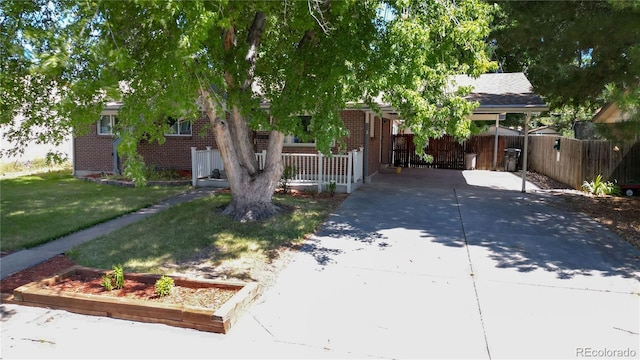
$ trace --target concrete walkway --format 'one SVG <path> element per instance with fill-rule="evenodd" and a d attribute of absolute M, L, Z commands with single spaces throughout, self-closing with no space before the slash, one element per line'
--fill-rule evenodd
<path fill-rule="evenodd" d="M 640 252 L 589 218 L 568 212 L 556 205 L 558 199 L 542 192 L 520 193 L 521 179 L 510 173 L 474 171 L 405 170 L 400 174 L 381 174 L 352 194 L 280 275 L 277 280 L 242 317 L 227 336 L 185 329 L 2 304 L 2 357 L 109 358 L 521 358 L 640 357 Z M 117 346 L 104 346 L 114 339 Z"/>
<path fill-rule="evenodd" d="M 152 215 L 177 204 L 189 201 L 212 194 L 216 190 L 210 189 L 197 188 L 169 198 L 154 205 L 137 211 L 105 222 L 78 232 L 60 238 L 56 240 L 37 247 L 16 252 L 0 258 L 0 279 L 3 279 L 10 275 L 38 264 L 55 256 L 66 252 L 74 247 L 132 223 Z"/>

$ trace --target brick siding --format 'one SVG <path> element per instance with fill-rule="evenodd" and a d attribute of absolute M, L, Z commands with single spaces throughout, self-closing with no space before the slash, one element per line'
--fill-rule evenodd
<path fill-rule="evenodd" d="M 215 148 L 216 144 L 213 132 L 203 130 L 208 123 L 207 117 L 203 117 L 192 124 L 192 136 L 166 136 L 165 144 L 149 143 L 143 140 L 139 145 L 139 152 L 143 157 L 147 165 L 152 165 L 160 169 L 191 170 L 191 148 L 204 149 L 208 146 Z M 85 135 L 79 136 L 74 139 L 74 158 L 76 171 L 85 173 L 94 172 L 113 172 L 112 146 L 113 136 L 103 136 L 97 134 L 97 123 L 90 125 L 90 131 Z M 364 148 L 365 126 L 365 112 L 361 110 L 344 110 L 340 114 L 350 135 L 345 140 L 347 151 Z M 376 117 L 374 137 L 369 138 L 369 175 L 374 174 L 378 170 L 380 155 L 380 140 L 382 125 L 380 118 Z M 255 132 L 254 137 L 255 151 L 259 152 L 267 148 L 268 140 L 268 132 Z M 318 153 L 314 146 L 286 146 L 282 147 L 284 153 Z M 391 133 L 386 133 L 382 136 L 383 146 L 388 146 L 388 139 Z M 383 154 L 382 164 L 387 162 Z M 337 152 L 337 146 L 331 150 Z"/>

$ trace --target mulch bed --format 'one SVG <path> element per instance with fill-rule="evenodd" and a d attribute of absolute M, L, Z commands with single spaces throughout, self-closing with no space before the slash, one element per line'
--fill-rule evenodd
<path fill-rule="evenodd" d="M 16 288 L 34 281 L 38 281 L 52 276 L 76 264 L 76 263 L 64 255 L 58 255 L 44 262 L 19 272 L 11 275 L 0 281 L 0 292 L 3 294 L 11 294 Z"/>

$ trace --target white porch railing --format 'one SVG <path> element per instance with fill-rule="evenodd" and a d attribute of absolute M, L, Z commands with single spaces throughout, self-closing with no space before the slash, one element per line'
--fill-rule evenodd
<path fill-rule="evenodd" d="M 291 180 L 291 184 L 317 185 L 319 192 L 323 191 L 331 182 L 346 187 L 347 194 L 352 191 L 352 184 L 357 183 L 363 179 L 363 153 L 362 149 L 354 150 L 342 155 L 323 156 L 322 154 L 282 154 L 283 166 L 295 166 L 296 172 Z M 213 149 L 209 147 L 205 150 L 197 150 L 192 146 L 192 185 L 196 186 L 198 178 L 210 177 L 215 168 L 223 172 L 224 166 L 218 149 Z M 267 152 L 256 153 L 260 168 L 264 167 Z"/>

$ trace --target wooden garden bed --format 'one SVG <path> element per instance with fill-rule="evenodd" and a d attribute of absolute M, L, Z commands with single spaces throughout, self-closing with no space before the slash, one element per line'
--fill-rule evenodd
<path fill-rule="evenodd" d="M 127 289 L 128 285 L 116 295 L 106 294 L 106 290 L 96 289 L 95 280 L 110 271 L 74 266 L 50 278 L 24 285 L 14 290 L 12 302 L 16 304 L 61 309 L 82 314 L 109 317 L 137 321 L 155 323 L 219 333 L 227 333 L 242 311 L 259 293 L 259 284 L 230 281 L 198 280 L 172 276 L 175 286 L 174 290 L 181 290 L 188 297 L 201 295 L 189 295 L 190 290 L 195 294 L 218 290 L 231 291 L 235 293 L 225 295 L 227 300 L 213 308 L 209 306 L 201 306 L 185 305 L 186 301 L 163 302 L 135 297 L 129 294 L 125 295 L 123 291 Z M 125 273 L 125 279 L 136 284 L 133 288 L 139 289 L 146 286 L 153 286 L 160 275 Z M 79 281 L 94 282 L 93 289 L 75 289 L 63 286 L 72 279 L 82 279 L 70 283 L 75 284 Z"/>

